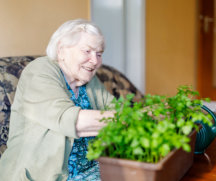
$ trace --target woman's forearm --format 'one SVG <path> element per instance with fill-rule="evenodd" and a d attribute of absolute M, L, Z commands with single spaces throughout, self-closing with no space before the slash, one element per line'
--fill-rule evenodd
<path fill-rule="evenodd" d="M 78 119 L 76 125 L 77 135 L 80 137 L 95 136 L 97 135 L 99 130 L 107 124 L 103 122 L 98 121 L 100 120 L 104 117 L 113 117 L 114 115 L 114 111 L 104 111 L 102 114 L 100 110 L 80 110 L 78 117 Z"/>

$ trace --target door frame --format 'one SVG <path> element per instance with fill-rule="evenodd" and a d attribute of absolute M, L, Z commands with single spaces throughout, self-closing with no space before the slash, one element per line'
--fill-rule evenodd
<path fill-rule="evenodd" d="M 199 91 L 200 95 L 201 98 L 205 97 L 209 97 L 213 100 L 216 100 L 216 94 L 213 93 L 216 92 L 216 88 L 213 88 L 213 72 L 212 70 L 213 66 L 213 62 L 214 54 L 213 56 L 214 51 L 213 46 L 214 46 L 213 37 L 213 24 L 212 22 L 208 24 L 210 28 L 209 27 L 210 34 L 205 34 L 204 29 L 204 22 L 206 17 L 210 17 L 214 18 L 214 15 L 211 8 L 214 6 L 209 6 L 207 9 L 211 10 L 210 11 L 206 11 L 206 7 L 205 8 L 203 4 L 204 0 L 198 0 L 197 25 L 197 35 L 198 39 L 197 58 L 197 90 Z M 207 50 L 211 52 L 210 53 L 208 52 L 207 54 Z M 212 1 L 215 2 L 215 0 Z"/>

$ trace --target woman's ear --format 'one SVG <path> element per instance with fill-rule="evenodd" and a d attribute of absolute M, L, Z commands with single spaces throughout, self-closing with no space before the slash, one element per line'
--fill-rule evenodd
<path fill-rule="evenodd" d="M 57 51 L 57 55 L 58 61 L 60 61 L 64 60 L 64 47 L 59 43 L 58 42 Z"/>

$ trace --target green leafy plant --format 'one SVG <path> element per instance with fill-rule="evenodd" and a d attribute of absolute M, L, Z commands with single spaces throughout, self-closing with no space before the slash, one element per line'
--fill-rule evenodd
<path fill-rule="evenodd" d="M 194 98 L 198 95 L 198 92 L 192 90 L 192 88 L 188 86 L 180 86 L 176 95 L 172 97 L 161 96 L 157 95 L 146 95 L 144 99 L 139 102 L 131 103 L 134 95 L 128 94 L 125 99 L 123 97 L 113 100 L 114 109 L 116 110 L 115 116 L 111 118 L 102 119 L 102 121 L 106 121 L 107 125 L 102 129 L 100 131 L 96 139 L 89 143 L 87 158 L 91 160 L 99 158 L 100 156 L 104 156 L 134 160 L 145 162 L 155 163 L 165 156 L 171 151 L 176 148 L 176 149 L 181 148 L 187 152 L 191 151 L 189 144 L 190 139 L 188 136 L 194 128 L 198 130 L 198 127 L 196 121 L 201 120 L 205 123 L 211 125 L 211 116 L 203 113 L 201 107 L 203 101 Z"/>

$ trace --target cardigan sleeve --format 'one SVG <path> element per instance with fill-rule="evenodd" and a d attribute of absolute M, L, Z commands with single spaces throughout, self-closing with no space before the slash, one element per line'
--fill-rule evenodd
<path fill-rule="evenodd" d="M 78 138 L 76 131 L 76 123 L 80 109 L 80 107 L 75 106 L 73 102 L 71 101 L 69 96 L 61 78 L 58 71 L 52 70 L 52 68 L 39 66 L 35 63 L 36 67 L 31 66 L 24 70 L 18 84 L 17 90 L 13 107 L 13 109 L 18 110 L 22 115 L 26 121 L 31 121 L 41 125 L 49 129 L 60 133 L 64 135 L 69 137 Z M 39 67 L 42 70 L 38 71 Z"/>

